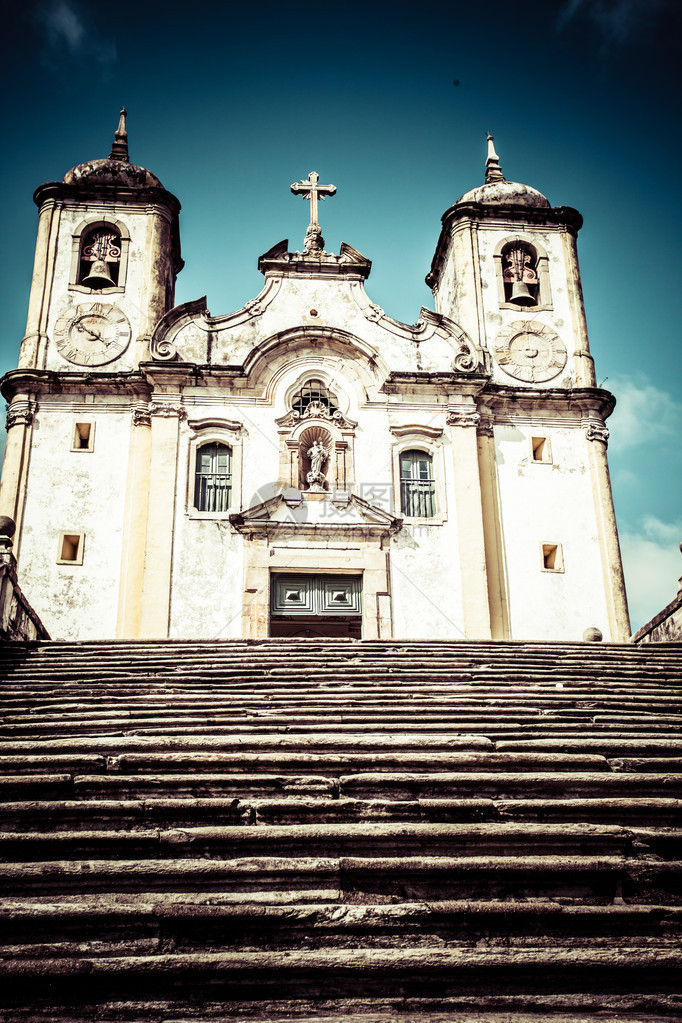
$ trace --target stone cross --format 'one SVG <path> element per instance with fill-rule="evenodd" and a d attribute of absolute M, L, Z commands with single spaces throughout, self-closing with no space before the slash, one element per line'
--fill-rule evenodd
<path fill-rule="evenodd" d="M 332 196 L 336 193 L 336 188 L 333 184 L 327 185 L 319 185 L 319 174 L 313 170 L 309 175 L 308 179 L 300 182 L 296 182 L 291 185 L 291 191 L 295 194 L 301 194 L 303 198 L 310 201 L 310 227 L 314 226 L 319 228 L 318 213 L 318 197 L 323 200 L 327 195 Z"/>

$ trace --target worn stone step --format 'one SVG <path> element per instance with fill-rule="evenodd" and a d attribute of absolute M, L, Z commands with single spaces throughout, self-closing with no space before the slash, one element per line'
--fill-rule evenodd
<path fill-rule="evenodd" d="M 674 948 L 682 930 L 682 908 L 611 906 L 570 907 L 554 902 L 535 903 L 451 902 L 380 905 L 307 904 L 271 905 L 253 904 L 211 904 L 206 896 L 168 901 L 143 893 L 136 900 L 105 896 L 83 898 L 78 905 L 67 899 L 39 900 L 0 900 L 0 955 L 29 957 L 133 954 L 144 946 L 149 951 L 237 948 L 293 949 L 306 946 L 312 938 L 319 947 L 389 947 L 397 939 L 403 947 L 473 947 L 482 942 L 488 947 L 559 947 L 577 944 L 594 948 L 620 945 L 626 929 L 632 946 Z"/>
<path fill-rule="evenodd" d="M 453 857 L 328 857 L 311 859 L 267 857 L 233 859 L 89 860 L 0 863 L 0 882 L 6 896 L 140 892 L 212 892 L 237 895 L 246 900 L 271 901 L 273 894 L 299 897 L 299 893 L 306 893 L 305 901 L 340 901 L 354 904 L 430 900 L 502 900 L 557 899 L 584 904 L 613 904 L 618 898 L 630 903 L 678 905 L 682 902 L 682 862 L 642 861 L 620 856 L 505 856 Z"/>
<path fill-rule="evenodd" d="M 13 1006 L 11 1023 L 91 1023 L 95 1019 L 111 1023 L 206 1023 L 232 1023 L 237 1020 L 247 1023 L 394 1023 L 398 1020 L 402 1023 L 595 1023 L 594 1011 L 599 1010 L 599 1023 L 669 1023 L 678 1016 L 679 1000 L 673 995 L 617 995 L 603 993 L 599 998 L 568 993 L 559 997 L 509 994 L 502 996 L 480 994 L 446 998 L 352 998 L 324 999 L 322 1011 L 309 999 L 295 999 L 231 1001 L 228 1007 L 224 1002 L 193 1002 L 146 1000 L 142 1002 L 129 1000 L 67 1008 L 53 1004 L 32 1009 Z"/>
<path fill-rule="evenodd" d="M 75 859 L 207 857 L 229 859 L 249 857 L 290 857 L 297 858 L 411 856 L 438 857 L 573 856 L 626 856 L 633 852 L 633 836 L 628 830 L 613 825 L 511 823 L 451 824 L 374 822 L 371 826 L 345 822 L 331 824 L 239 826 L 234 825 L 194 826 L 164 829 L 148 825 L 126 830 L 106 830 L 5 832 L 0 835 L 0 858 L 4 861 L 34 861 Z"/>
<path fill-rule="evenodd" d="M 586 991 L 661 993 L 675 992 L 682 955 L 673 951 L 623 947 L 616 949 L 421 949 L 333 949 L 287 952 L 209 952 L 163 954 L 146 956 L 21 959 L 0 963 L 5 1001 L 30 997 L 34 1003 L 46 1000 L 73 1003 L 76 988 L 76 1004 L 96 995 L 99 1000 L 126 996 L 149 999 L 166 995 L 170 984 L 191 986 L 196 1000 L 210 995 L 215 999 L 258 999 L 291 996 L 321 999 L 352 996 L 417 997 L 427 991 L 433 997 L 480 993 L 482 987 L 517 993 L 552 994 L 558 990 L 569 993 Z"/>
<path fill-rule="evenodd" d="M 54 754 L 44 753 L 4 756 L 0 745 L 0 781 L 5 774 L 36 774 L 46 772 L 77 775 L 135 771 L 141 768 L 155 770 L 170 766 L 173 771 L 185 770 L 195 772 L 203 770 L 214 772 L 219 769 L 228 770 L 240 768 L 246 763 L 238 753 L 193 753 L 188 757 L 181 754 L 152 753 L 142 757 L 131 755 L 114 757 L 95 754 Z M 422 753 L 360 754 L 359 764 L 364 764 L 369 757 L 376 765 L 403 763 L 424 768 L 446 765 L 459 771 L 528 771 L 538 772 L 567 770 L 608 772 L 612 769 L 604 757 L 593 754 L 516 753 L 439 753 L 423 754 Z M 350 762 L 348 753 L 331 757 L 319 757 L 318 761 L 340 764 Z M 281 762 L 296 761 L 296 753 L 282 755 Z M 641 773 L 646 763 L 658 765 L 658 760 L 639 761 Z M 682 775 L 682 758 L 678 761 L 660 761 L 664 764 L 678 764 Z"/>
<path fill-rule="evenodd" d="M 682 798 L 682 775 L 668 775 L 660 773 L 551 772 L 533 773 L 472 772 L 468 773 L 431 771 L 419 773 L 359 773 L 343 775 L 339 778 L 339 790 L 342 795 L 356 798 L 391 797 L 397 799 L 423 798 L 449 796 L 470 797 L 475 793 L 478 797 L 487 798 L 507 799 L 549 796 L 564 798 L 583 796 L 587 798 L 622 797 L 657 797 Z"/>
<path fill-rule="evenodd" d="M 119 756 L 128 752 L 157 752 L 230 751 L 244 753 L 255 751 L 265 753 L 282 751 L 315 753 L 360 751 L 377 752 L 412 750 L 442 752 L 494 750 L 491 739 L 478 735 L 427 734 L 421 735 L 363 732 L 345 736 L 332 733 L 314 735 L 290 733 L 273 735 L 247 734 L 237 736 L 205 734 L 185 737 L 181 736 L 108 736 L 38 739 L 31 743 L 30 752 L 34 755 L 38 753 L 94 753 Z M 25 742 L 7 741 L 0 747 L 5 755 L 25 755 L 29 750 Z"/>

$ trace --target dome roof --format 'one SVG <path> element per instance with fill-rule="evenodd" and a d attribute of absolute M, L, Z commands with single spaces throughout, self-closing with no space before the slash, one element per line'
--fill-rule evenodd
<path fill-rule="evenodd" d="M 499 204 L 518 205 L 532 207 L 551 207 L 548 199 L 537 190 L 525 184 L 509 181 L 504 178 L 499 162 L 499 158 L 495 150 L 492 136 L 488 134 L 488 154 L 486 162 L 485 183 L 465 193 L 456 203 L 473 202 L 485 204 Z"/>
<path fill-rule="evenodd" d="M 159 179 L 150 171 L 142 167 L 117 159 L 108 158 L 88 161 L 75 166 L 67 172 L 63 179 L 65 184 L 106 184 L 123 185 L 131 187 L 146 187 L 150 186 L 163 187 Z"/>
<path fill-rule="evenodd" d="M 63 182 L 70 185 L 87 184 L 102 184 L 132 187 L 163 187 L 159 179 L 147 169 L 130 163 L 128 155 L 128 144 L 125 120 L 127 112 L 122 108 L 111 152 L 108 158 L 87 161 L 72 168 L 64 175 Z"/>
<path fill-rule="evenodd" d="M 520 183 L 505 180 L 501 181 L 492 181 L 472 189 L 463 195 L 457 202 L 475 202 L 487 204 L 510 204 L 537 207 L 549 207 L 550 203 L 544 195 L 530 186 Z"/>

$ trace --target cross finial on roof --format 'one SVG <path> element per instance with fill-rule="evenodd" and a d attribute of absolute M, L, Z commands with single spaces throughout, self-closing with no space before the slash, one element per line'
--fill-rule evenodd
<path fill-rule="evenodd" d="M 129 162 L 128 147 L 126 124 L 125 120 L 127 115 L 126 108 L 121 108 L 119 122 L 109 159 L 117 160 L 123 162 Z"/>
<path fill-rule="evenodd" d="M 499 158 L 495 150 L 493 137 L 489 132 L 487 136 L 488 148 L 488 153 L 486 162 L 485 179 L 486 184 L 491 182 L 500 181 L 505 181 L 499 162 Z"/>
<path fill-rule="evenodd" d="M 336 185 L 319 185 L 319 176 L 317 172 L 313 171 L 309 173 L 308 179 L 293 183 L 290 190 L 295 194 L 301 194 L 303 198 L 310 201 L 310 223 L 306 233 L 305 247 L 307 251 L 318 251 L 323 249 L 324 243 L 321 233 L 318 218 L 318 198 L 324 200 L 327 195 L 332 196 L 336 193 Z"/>

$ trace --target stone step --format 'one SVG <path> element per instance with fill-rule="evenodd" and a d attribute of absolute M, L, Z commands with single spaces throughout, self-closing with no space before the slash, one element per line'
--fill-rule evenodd
<path fill-rule="evenodd" d="M 275 895 L 311 902 L 342 901 L 356 904 L 385 902 L 462 900 L 517 901 L 557 899 L 580 904 L 611 904 L 624 899 L 627 903 L 680 905 L 682 885 L 682 862 L 634 859 L 621 856 L 561 856 L 429 856 L 287 858 L 262 856 L 231 859 L 140 859 L 49 861 L 0 863 L 0 880 L 5 897 L 22 896 L 87 895 L 97 893 L 181 892 L 233 894 L 245 901 L 271 901 Z"/>
<path fill-rule="evenodd" d="M 259 951 L 207 952 L 108 957 L 18 959 L 0 964 L 6 1001 L 25 999 L 66 1003 L 120 999 L 123 991 L 128 997 L 147 1000 L 166 996 L 171 986 L 191 989 L 196 1001 L 206 998 L 217 1001 L 280 999 L 289 997 L 321 999 L 359 997 L 409 998 L 423 996 L 426 990 L 432 998 L 466 994 L 479 996 L 482 989 L 518 994 L 553 995 L 557 990 L 568 994 L 585 992 L 674 993 L 682 955 L 668 949 L 650 949 L 624 946 L 614 949 L 569 948 L 565 949 L 325 949 L 281 952 Z"/>
<path fill-rule="evenodd" d="M 238 826 L 234 824 L 163 829 L 149 825 L 123 830 L 8 831 L 0 834 L 0 860 L 20 862 L 75 859 L 192 858 L 203 857 L 232 859 L 250 857 L 310 859 L 330 857 L 443 857 L 574 856 L 625 856 L 633 853 L 633 832 L 613 825 L 511 823 L 451 824 L 374 822 L 369 832 L 365 823 L 344 823 L 328 824 Z"/>
<path fill-rule="evenodd" d="M 36 754 L 0 756 L 0 779 L 6 774 L 53 772 L 68 773 L 75 775 L 102 773 L 109 771 L 134 771 L 140 767 L 157 769 L 170 765 L 173 771 L 186 770 L 191 772 L 242 769 L 244 763 L 239 755 L 231 753 L 193 753 L 190 758 L 179 754 L 148 754 L 142 757 L 133 754 L 114 757 L 95 754 Z M 517 753 L 440 753 L 422 754 L 409 753 L 381 754 L 359 754 L 359 763 L 363 765 L 377 762 L 377 765 L 402 763 L 406 766 L 424 769 L 444 767 L 459 771 L 552 772 L 567 770 L 608 772 L 612 769 L 604 757 L 593 754 Z M 642 771 L 649 764 L 652 770 L 663 764 L 680 765 L 682 774 L 682 760 L 658 760 L 654 758 L 636 760 L 637 770 Z M 343 764 L 350 762 L 348 753 L 333 757 L 322 755 L 323 762 Z M 284 763 L 293 757 L 295 762 L 296 754 L 288 753 L 281 758 Z M 628 770 L 627 765 L 619 763 L 619 770 Z"/>
<path fill-rule="evenodd" d="M 608 905 L 571 908 L 558 903 L 456 902 L 414 903 L 386 905 L 329 904 L 297 904 L 221 903 L 202 895 L 167 898 L 141 893 L 137 899 L 104 895 L 83 897 L 77 904 L 68 897 L 47 900 L 25 899 L 0 899 L 0 956 L 51 956 L 128 955 L 143 949 L 148 952 L 238 948 L 296 949 L 314 940 L 321 947 L 388 947 L 397 936 L 403 947 L 474 947 L 483 942 L 487 947 L 559 947 L 579 944 L 596 948 L 621 945 L 625 930 L 632 946 L 674 948 L 682 931 L 682 907 Z"/>
<path fill-rule="evenodd" d="M 68 1008 L 53 1004 L 29 1009 L 19 1006 L 12 1006 L 11 1023 L 91 1023 L 95 1019 L 108 1023 L 233 1023 L 238 1020 L 244 1023 L 394 1023 L 398 1020 L 402 1023 L 595 1023 L 594 1011 L 599 1011 L 599 1023 L 668 1023 L 679 1018 L 679 1002 L 676 996 L 643 994 L 629 995 L 603 993 L 599 996 L 567 993 L 561 996 L 487 995 L 479 993 L 445 998 L 325 998 L 321 1012 L 313 1000 L 292 998 L 263 1001 L 259 1000 L 220 1002 L 149 1000 L 144 1001 L 120 1000 Z"/>
<path fill-rule="evenodd" d="M 449 797 L 470 797 L 474 794 L 484 798 L 534 798 L 554 796 L 558 798 L 583 797 L 589 798 L 634 797 L 682 798 L 682 775 L 590 772 L 523 773 L 481 772 L 464 773 L 431 771 L 419 774 L 375 773 L 342 775 L 339 779 L 340 794 L 357 798 L 374 798 L 378 796 L 397 799 Z"/>
<path fill-rule="evenodd" d="M 333 797 L 336 791 L 331 788 L 325 798 L 319 795 L 302 798 L 298 792 L 279 799 L 202 797 L 134 799 L 119 798 L 106 800 L 95 799 L 10 802 L 0 805 L 0 827 L 7 832 L 47 829 L 51 831 L 161 827 L 178 827 L 204 824 L 267 825 L 394 821 L 444 823 L 495 821 L 613 824 L 674 827 L 682 823 L 682 800 L 669 798 L 629 798 L 527 799 L 497 800 L 490 798 L 358 799 Z"/>
<path fill-rule="evenodd" d="M 510 741 L 510 737 L 548 737 L 574 733 L 577 725 L 584 724 L 582 731 L 595 735 L 612 733 L 635 738 L 639 735 L 675 737 L 680 727 L 674 718 L 638 719 L 637 723 L 615 716 L 610 719 L 603 715 L 577 720 L 564 720 L 559 716 L 515 721 L 507 715 L 496 717 L 462 718 L 458 721 L 445 722 L 441 719 L 430 726 L 422 722 L 405 725 L 396 723 L 378 724 L 373 722 L 366 727 L 373 734 L 394 734 L 398 728 L 402 734 L 428 735 L 433 734 L 457 736 L 473 732 Z M 187 718 L 180 714 L 149 719 L 123 713 L 90 719 L 66 718 L 55 720 L 33 717 L 30 722 L 0 725 L 0 735 L 8 738 L 54 736 L 109 734 L 161 735 L 200 735 L 210 731 L 212 735 L 252 736 L 255 730 L 262 736 L 283 734 L 282 726 L 273 725 L 269 727 L 261 721 L 223 725 L 219 716 L 212 714 Z M 311 736 L 328 734 L 331 721 L 325 719 L 324 723 L 304 724 L 298 734 Z M 338 723 L 335 730 L 337 736 L 346 733 L 355 736 L 363 734 L 362 725 Z"/>

